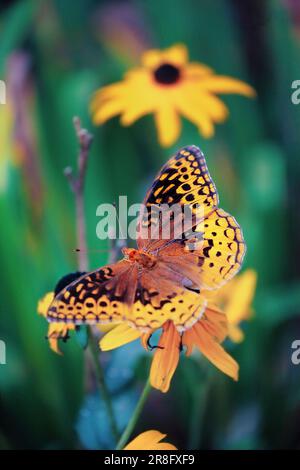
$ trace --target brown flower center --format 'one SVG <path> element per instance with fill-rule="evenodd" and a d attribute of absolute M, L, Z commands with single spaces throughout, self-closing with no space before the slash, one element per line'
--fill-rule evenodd
<path fill-rule="evenodd" d="M 177 67 L 171 64 L 166 63 L 161 65 L 155 70 L 154 75 L 155 79 L 158 83 L 167 85 L 176 83 L 180 78 L 180 69 Z"/>

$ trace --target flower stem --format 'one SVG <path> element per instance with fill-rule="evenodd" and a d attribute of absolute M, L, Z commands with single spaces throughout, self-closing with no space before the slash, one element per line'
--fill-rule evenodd
<path fill-rule="evenodd" d="M 204 383 L 197 387 L 196 387 L 193 394 L 192 409 L 190 420 L 188 443 L 188 449 L 194 450 L 199 448 L 201 442 L 204 417 L 205 412 L 208 398 L 209 387 L 209 383 Z"/>
<path fill-rule="evenodd" d="M 116 450 L 121 450 L 125 446 L 129 439 L 139 418 L 150 392 L 151 388 L 151 386 L 149 378 L 148 378 L 138 402 L 134 411 L 117 445 Z"/>
<path fill-rule="evenodd" d="M 91 354 L 93 358 L 95 369 L 95 373 L 101 396 L 105 404 L 112 433 L 117 443 L 119 435 L 116 422 L 111 400 L 110 399 L 109 391 L 106 385 L 104 377 L 104 373 L 99 359 L 99 350 L 97 340 L 94 335 L 90 326 L 88 326 L 89 347 Z"/>
<path fill-rule="evenodd" d="M 188 449 L 192 450 L 199 449 L 201 443 L 205 414 L 212 384 L 212 376 L 211 376 L 208 364 L 201 355 L 199 362 L 199 366 L 201 369 L 201 375 L 198 379 L 196 384 L 194 381 L 189 383 L 192 394 L 191 412 L 190 417 L 188 440 Z"/>

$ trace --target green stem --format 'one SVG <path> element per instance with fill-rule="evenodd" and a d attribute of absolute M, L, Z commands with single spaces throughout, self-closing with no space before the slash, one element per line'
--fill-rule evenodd
<path fill-rule="evenodd" d="M 149 379 L 148 379 L 143 390 L 139 400 L 135 409 L 117 445 L 116 450 L 120 450 L 124 448 L 130 437 L 139 418 L 151 389 L 151 385 Z"/>
<path fill-rule="evenodd" d="M 90 326 L 88 326 L 89 347 L 94 363 L 95 369 L 95 373 L 100 393 L 106 407 L 111 428 L 112 432 L 116 442 L 118 442 L 119 436 L 117 425 L 109 392 L 105 382 L 104 374 L 99 357 L 99 350 L 96 338 L 95 337 Z"/>
<path fill-rule="evenodd" d="M 188 446 L 189 449 L 193 450 L 198 449 L 201 441 L 202 435 L 202 431 L 204 415 L 205 410 L 208 397 L 209 385 L 208 383 L 204 383 L 199 386 L 195 388 L 194 396 L 193 397 L 192 410 L 190 420 Z"/>

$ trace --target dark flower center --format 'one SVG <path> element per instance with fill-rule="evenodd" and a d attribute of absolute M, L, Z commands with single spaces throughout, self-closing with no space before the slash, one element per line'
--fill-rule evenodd
<path fill-rule="evenodd" d="M 180 69 L 171 64 L 163 64 L 156 69 L 154 73 L 155 80 L 159 83 L 164 84 L 173 84 L 177 82 L 179 80 L 180 76 Z"/>

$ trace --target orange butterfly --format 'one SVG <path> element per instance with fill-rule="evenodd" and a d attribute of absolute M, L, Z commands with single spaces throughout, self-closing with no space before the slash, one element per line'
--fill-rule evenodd
<path fill-rule="evenodd" d="M 203 313 L 207 302 L 198 294 L 203 289 L 213 290 L 219 287 L 234 276 L 240 268 L 245 251 L 245 246 L 241 229 L 233 217 L 218 207 L 218 196 L 216 188 L 209 174 L 204 156 L 196 146 L 189 146 L 182 149 L 165 164 L 157 176 L 144 201 L 144 205 L 149 211 L 141 217 L 136 231 L 141 234 L 137 240 L 137 249 L 127 248 L 123 250 L 124 258 L 119 262 L 102 267 L 80 277 L 59 292 L 54 299 L 47 313 L 47 320 L 62 325 L 100 324 L 125 322 L 141 331 L 146 332 L 160 327 L 168 320 L 172 320 L 178 331 L 183 331 L 191 327 Z M 161 236 L 162 228 L 161 224 L 151 233 L 152 237 L 144 237 L 145 228 L 152 228 L 158 220 L 151 220 L 151 209 L 158 204 L 178 204 L 183 207 L 187 205 L 193 210 L 200 206 L 202 215 L 200 222 L 190 224 L 180 237 L 163 239 Z M 189 244 L 196 239 L 197 244 Z"/>

